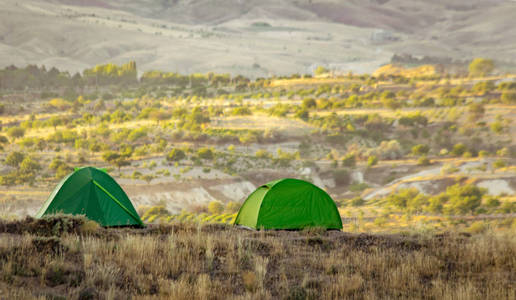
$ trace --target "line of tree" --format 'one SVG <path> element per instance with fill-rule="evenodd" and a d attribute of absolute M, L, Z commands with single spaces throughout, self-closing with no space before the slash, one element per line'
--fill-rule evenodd
<path fill-rule="evenodd" d="M 96 66 L 89 69 L 85 69 L 82 73 L 77 73 L 73 74 L 53 68 L 47 70 L 45 66 L 29 65 L 23 68 L 19 68 L 13 65 L 0 70 L 0 89 L 23 90 L 29 88 L 36 89 L 51 88 L 118 85 L 126 85 L 139 83 L 149 85 L 175 85 L 184 87 L 189 86 L 193 88 L 220 87 L 231 85 L 244 91 L 251 83 L 250 79 L 240 75 L 232 77 L 230 74 L 216 74 L 211 72 L 206 74 L 202 74 L 198 73 L 185 75 L 171 72 L 151 71 L 144 72 L 139 79 L 135 61 L 131 61 L 125 64 L 119 65 L 111 63 Z M 263 85 L 263 81 L 255 81 L 254 85 Z"/>

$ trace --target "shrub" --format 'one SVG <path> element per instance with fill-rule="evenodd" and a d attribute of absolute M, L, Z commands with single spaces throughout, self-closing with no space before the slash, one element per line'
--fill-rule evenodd
<path fill-rule="evenodd" d="M 307 109 L 314 108 L 317 106 L 316 101 L 312 98 L 304 98 L 302 102 L 302 107 Z"/>
<path fill-rule="evenodd" d="M 168 153 L 166 157 L 167 161 L 179 161 L 185 158 L 186 156 L 185 152 L 182 150 L 178 148 L 174 148 Z"/>
<path fill-rule="evenodd" d="M 367 161 L 367 165 L 369 166 L 373 166 L 377 164 L 378 163 L 378 159 L 377 156 L 373 155 L 371 156 L 369 156 Z"/>
<path fill-rule="evenodd" d="M 407 208 L 409 200 L 415 198 L 419 195 L 419 191 L 418 190 L 414 188 L 409 188 L 411 189 L 401 189 L 394 193 L 386 197 L 386 202 L 393 206 L 404 209 Z"/>
<path fill-rule="evenodd" d="M 512 104 L 516 103 L 516 92 L 512 91 L 506 91 L 502 93 L 501 98 L 500 98 L 503 103 L 508 104 Z"/>
<path fill-rule="evenodd" d="M 304 121 L 308 121 L 310 116 L 309 111 L 306 109 L 302 109 L 298 111 L 297 111 L 294 116 Z"/>
<path fill-rule="evenodd" d="M 211 201 L 208 205 L 208 211 L 213 215 L 217 215 L 221 213 L 224 209 L 222 202 L 215 200 L 216 201 Z"/>
<path fill-rule="evenodd" d="M 445 206 L 445 211 L 450 214 L 454 213 L 459 214 L 471 213 L 475 211 L 481 204 L 482 198 L 486 191 L 485 189 L 478 187 L 474 185 L 467 185 L 461 186 L 460 184 L 456 184 L 447 188 L 445 195 L 449 198 L 448 202 Z"/>
<path fill-rule="evenodd" d="M 428 154 L 428 153 L 430 149 L 428 145 L 419 144 L 415 146 L 411 149 L 412 154 L 417 156 L 424 155 Z"/>
<path fill-rule="evenodd" d="M 240 116 L 245 116 L 252 115 L 252 111 L 247 107 L 243 106 L 242 107 L 238 107 L 234 108 L 231 112 L 231 115 Z"/>
<path fill-rule="evenodd" d="M 485 151 L 486 150 L 482 150 L 480 151 L 479 151 L 478 155 L 480 158 L 484 158 L 489 156 L 489 152 Z"/>
<path fill-rule="evenodd" d="M 22 173 L 26 174 L 30 174 L 35 172 L 39 170 L 41 170 L 41 166 L 38 161 L 29 156 L 26 156 L 20 164 L 19 167 L 19 171 Z"/>
<path fill-rule="evenodd" d="M 10 153 L 6 156 L 4 163 L 5 162 L 6 165 L 17 168 L 24 159 L 25 159 L 26 155 L 25 153 L 15 151 Z"/>
<path fill-rule="evenodd" d="M 512 213 L 516 212 L 516 202 L 510 202 L 506 201 L 508 202 L 504 202 L 500 207 L 498 211 L 501 213 Z"/>
<path fill-rule="evenodd" d="M 392 140 L 388 141 L 382 141 L 378 149 L 382 158 L 387 159 L 397 159 L 403 156 L 403 155 L 400 143 L 396 140 Z"/>
<path fill-rule="evenodd" d="M 214 157 L 214 153 L 212 149 L 208 148 L 200 148 L 197 153 L 199 157 L 199 158 L 207 160 L 212 160 Z"/>
<path fill-rule="evenodd" d="M 267 150 L 261 149 L 259 150 L 257 150 L 255 154 L 256 157 L 259 158 L 265 159 L 266 158 L 271 158 L 272 156 Z"/>
<path fill-rule="evenodd" d="M 11 139 L 15 140 L 24 136 L 25 134 L 25 129 L 21 127 L 12 127 L 7 130 L 7 134 Z"/>
<path fill-rule="evenodd" d="M 485 232 L 488 228 L 488 225 L 483 221 L 476 221 L 472 223 L 467 230 L 470 233 L 477 234 Z"/>
<path fill-rule="evenodd" d="M 467 150 L 466 146 L 464 144 L 460 143 L 459 143 L 455 145 L 454 146 L 451 152 L 450 153 L 455 156 L 462 156 Z"/>
<path fill-rule="evenodd" d="M 502 122 L 498 121 L 494 121 L 490 126 L 491 130 L 495 133 L 497 134 L 501 134 L 504 130 L 504 126 Z"/>
<path fill-rule="evenodd" d="M 496 160 L 493 164 L 493 166 L 496 170 L 497 169 L 503 168 L 507 166 L 507 164 L 504 160 L 500 159 Z"/>
<path fill-rule="evenodd" d="M 426 156 L 421 156 L 418 160 L 417 165 L 423 166 L 427 166 L 431 164 L 430 158 L 429 160 Z"/>
<path fill-rule="evenodd" d="M 500 206 L 501 204 L 501 202 L 495 197 L 487 197 L 487 199 L 485 201 L 485 206 L 488 208 L 495 208 Z"/>

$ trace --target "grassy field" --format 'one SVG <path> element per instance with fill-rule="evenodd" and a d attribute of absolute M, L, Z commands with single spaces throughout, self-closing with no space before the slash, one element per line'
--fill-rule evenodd
<path fill-rule="evenodd" d="M 58 217 L 39 220 L 27 219 L 0 223 L 0 297 L 10 299 L 45 298 L 114 299 L 131 297 L 153 299 L 372 299 L 386 298 L 435 299 L 513 299 L 516 295 L 516 242 L 514 231 L 471 233 L 450 231 L 438 234 L 416 232 L 401 234 L 359 234 L 313 229 L 301 231 L 249 231 L 219 224 L 174 223 L 169 225 L 155 225 L 142 229 L 105 229 L 80 217 Z"/>

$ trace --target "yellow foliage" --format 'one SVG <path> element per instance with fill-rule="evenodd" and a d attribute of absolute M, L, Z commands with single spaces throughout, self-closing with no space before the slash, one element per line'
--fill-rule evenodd
<path fill-rule="evenodd" d="M 393 75 L 407 77 L 413 77 L 430 76 L 438 74 L 435 66 L 431 65 L 424 65 L 413 68 L 405 68 L 401 66 L 397 66 L 392 64 L 388 64 L 383 66 L 378 69 L 372 74 L 374 77 L 378 77 L 382 75 L 386 76 Z"/>

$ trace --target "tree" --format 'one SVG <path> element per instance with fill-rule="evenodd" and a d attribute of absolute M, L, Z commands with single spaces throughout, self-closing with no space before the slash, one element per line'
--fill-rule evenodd
<path fill-rule="evenodd" d="M 174 148 L 168 153 L 166 157 L 167 161 L 179 161 L 185 158 L 186 156 L 185 152 L 183 150 L 176 148 Z"/>
<path fill-rule="evenodd" d="M 21 162 L 19 167 L 19 171 L 24 174 L 33 174 L 37 171 L 41 170 L 41 165 L 35 160 L 31 157 L 30 156 L 26 156 L 22 162 Z"/>
<path fill-rule="evenodd" d="M 21 127 L 12 127 L 8 129 L 7 134 L 12 140 L 17 140 L 15 139 L 20 138 L 24 136 L 25 134 L 25 129 Z"/>
<path fill-rule="evenodd" d="M 330 71 L 326 68 L 322 66 L 319 66 L 315 69 L 314 74 L 317 75 L 321 75 L 329 72 Z"/>
<path fill-rule="evenodd" d="M 50 126 L 54 127 L 54 130 L 56 130 L 58 126 L 62 124 L 62 119 L 60 117 L 56 116 L 52 116 L 52 117 L 47 120 L 49 121 L 47 121 Z"/>
<path fill-rule="evenodd" d="M 477 58 L 473 59 L 469 66 L 469 72 L 470 76 L 476 77 L 489 75 L 494 69 L 494 64 L 493 60 L 489 59 L 481 58 Z"/>
<path fill-rule="evenodd" d="M 7 155 L 7 156 L 5 159 L 5 164 L 12 167 L 18 168 L 21 162 L 25 159 L 26 155 L 25 153 L 19 152 L 14 151 Z"/>
<path fill-rule="evenodd" d="M 121 167 L 129 165 L 130 163 L 127 159 L 127 157 L 116 152 L 112 151 L 106 151 L 102 156 L 103 159 L 107 162 L 117 167 L 119 172 L 120 172 Z"/>

